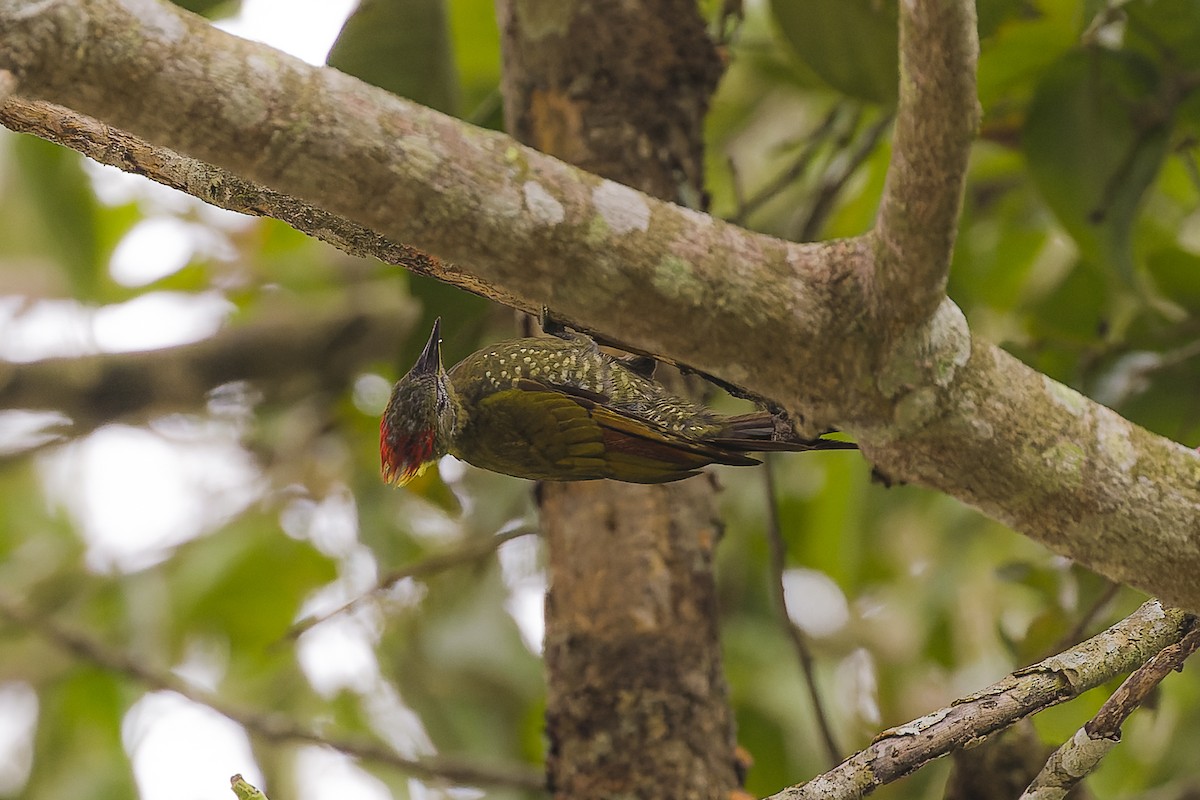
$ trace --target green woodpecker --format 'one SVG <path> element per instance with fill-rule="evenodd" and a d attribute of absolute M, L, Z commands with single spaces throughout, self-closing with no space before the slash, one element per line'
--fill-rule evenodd
<path fill-rule="evenodd" d="M 854 444 L 822 439 L 798 439 L 784 422 L 765 411 L 727 418 L 669 392 L 636 363 L 606 354 L 586 335 L 563 332 L 554 337 L 516 339 L 491 345 L 463 359 L 447 372 L 440 361 L 440 318 L 415 365 L 394 387 L 380 426 L 381 473 L 387 483 L 402 485 L 421 473 L 428 464 L 448 453 L 479 467 L 523 478 L 542 480 L 587 480 L 604 478 L 635 483 L 662 483 L 690 477 L 706 464 L 751 465 L 760 463 L 746 452 L 854 449 Z"/>

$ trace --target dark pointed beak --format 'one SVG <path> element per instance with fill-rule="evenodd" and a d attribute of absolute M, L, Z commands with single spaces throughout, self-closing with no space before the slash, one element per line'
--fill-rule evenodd
<path fill-rule="evenodd" d="M 440 317 L 435 320 L 429 339 L 411 372 L 421 374 L 434 374 L 441 368 L 440 345 Z"/>

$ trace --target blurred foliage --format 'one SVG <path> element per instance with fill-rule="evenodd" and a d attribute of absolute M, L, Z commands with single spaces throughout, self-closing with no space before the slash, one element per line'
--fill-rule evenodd
<path fill-rule="evenodd" d="M 142 421 L 142 431 L 180 451 L 176 489 L 167 493 L 137 451 L 104 451 L 100 466 L 75 443 L 55 443 L 53 419 L 19 435 L 20 419 L 0 414 L 0 586 L 3 592 L 151 667 L 194 675 L 243 708 L 284 713 L 328 731 L 381 738 L 406 752 L 535 764 L 543 757 L 541 669 L 535 649 L 540 570 L 535 538 L 521 537 L 492 555 L 419 580 L 408 579 L 291 642 L 289 626 L 363 595 L 381 575 L 531 518 L 528 484 L 451 465 L 397 491 L 377 478 L 377 421 L 387 390 L 425 339 L 420 331 L 341 393 L 271 404 L 253 387 L 232 387 L 181 422 Z M 982 130 L 973 157 L 949 291 L 980 335 L 1159 433 L 1194 446 L 1200 439 L 1196 389 L 1200 384 L 1200 167 L 1200 12 L 1194 0 L 980 0 Z M 776 458 L 779 512 L 791 567 L 824 576 L 836 590 L 788 600 L 834 625 L 812 639 L 818 677 L 843 749 L 861 748 L 883 727 L 919 716 L 1060 647 L 1109 588 L 1103 581 L 953 501 L 912 487 L 881 488 L 853 455 Z M 96 169 L 46 143 L 0 135 L 0 357 L 85 351 L 104 346 L 97 320 L 123 302 L 169 292 L 224 299 L 227 324 L 380 294 L 423 301 L 427 320 L 444 317 L 449 360 L 512 330 L 512 315 L 460 292 L 341 254 L 271 221 L 239 221 Z M 730 62 L 706 130 L 714 213 L 788 237 L 856 235 L 870 226 L 889 161 L 887 137 L 875 144 L 870 131 L 887 122 L 894 96 L 893 2 L 798 2 L 748 3 L 728 47 Z M 755 758 L 747 789 L 761 796 L 826 768 L 796 658 L 773 610 L 762 473 L 721 469 L 726 530 L 718 564 L 723 642 L 740 741 Z M 123 726 L 148 687 L 51 646 L 35 632 L 0 622 L 0 686 L 29 686 L 38 696 L 36 724 L 14 777 L 0 770 L 0 797 L 132 797 L 136 781 Z M 343 28 L 331 61 L 392 90 L 498 128 L 499 45 L 493 10 L 484 0 L 412 3 L 371 0 Z M 1154 708 L 1138 712 L 1091 787 L 1096 798 L 1137 794 L 1195 778 L 1194 754 L 1200 746 L 1200 683 L 1191 672 L 1167 680 Z M 193 244 L 185 264 L 144 281 L 113 278 L 113 256 L 147 219 L 175 221 Z M 296 749 L 253 737 L 254 755 L 272 799 L 294 797 Z M 1096 710 L 1103 691 L 1038 716 L 1040 736 L 1056 744 Z M 946 766 L 938 764 L 878 793 L 882 798 L 938 798 Z M 202 498 L 140 545 L 130 531 L 180 496 Z M 435 795 L 391 770 L 363 762 L 395 797 Z M 1132 609 L 1140 598 L 1121 590 L 1085 628 L 1088 633 Z M 140 500 L 113 510 L 110 486 L 121 480 L 146 484 Z M 226 796 L 228 776 L 256 765 L 228 762 L 215 773 L 211 798 Z M 230 491 L 216 476 L 249 463 L 245 485 Z M 239 3 L 182 2 L 210 16 L 234 12 Z"/>

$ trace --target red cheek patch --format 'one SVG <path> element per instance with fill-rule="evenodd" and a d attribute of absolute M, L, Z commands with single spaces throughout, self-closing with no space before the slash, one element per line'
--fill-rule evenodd
<path fill-rule="evenodd" d="M 380 430 L 380 453 L 382 477 L 385 483 L 402 486 L 421 473 L 433 457 L 433 448 L 434 436 L 433 431 L 422 432 L 410 437 L 395 435 L 384 421 Z"/>

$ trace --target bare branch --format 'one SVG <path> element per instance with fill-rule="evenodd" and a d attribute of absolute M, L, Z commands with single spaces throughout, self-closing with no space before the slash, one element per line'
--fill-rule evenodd
<path fill-rule="evenodd" d="M 875 311 L 885 318 L 910 324 L 930 318 L 942 300 L 960 213 L 969 149 L 977 130 L 980 113 L 976 96 L 975 73 L 978 49 L 974 3 L 970 0 L 923 0 L 900 3 L 900 92 L 891 162 L 874 234 L 877 244 Z"/>
<path fill-rule="evenodd" d="M 312 377 L 307 389 L 343 385 L 362 365 L 391 356 L 417 319 L 413 304 L 379 297 L 345 308 L 301 318 L 271 319 L 226 329 L 201 342 L 150 351 L 48 359 L 31 363 L 0 362 L 0 409 L 58 410 L 74 421 L 73 434 L 81 434 L 112 420 L 178 411 L 195 411 L 202 408 L 209 390 L 238 379 L 274 384 L 302 374 Z"/>
<path fill-rule="evenodd" d="M 457 784 L 502 786 L 530 790 L 544 790 L 544 777 L 525 767 L 484 766 L 446 758 L 407 758 L 381 743 L 363 738 L 322 734 L 284 715 L 238 707 L 218 696 L 192 685 L 170 672 L 147 665 L 144 660 L 114 649 L 49 617 L 43 616 L 12 598 L 0 594 L 0 615 L 28 630 L 35 632 L 57 647 L 76 657 L 123 676 L 153 690 L 174 692 L 192 701 L 209 707 L 257 735 L 274 742 L 301 742 L 329 746 L 345 754 L 392 767 L 425 780 L 446 781 Z"/>
<path fill-rule="evenodd" d="M 1019 720 L 1051 706 L 1064 702 L 1119 675 L 1137 668 L 1157 652 L 1182 640 L 1193 627 L 1193 618 L 1182 610 L 1165 608 L 1157 601 L 1149 601 L 1127 618 L 1074 648 L 1018 671 L 976 693 L 925 716 L 881 733 L 871 745 L 824 774 L 802 785 L 790 787 L 772 796 L 770 800 L 845 800 L 864 797 L 881 786 L 909 774 L 936 758 L 1004 729 Z"/>
<path fill-rule="evenodd" d="M 1190 621 L 1191 628 L 1182 640 L 1163 649 L 1129 676 L 1104 704 L 1093 718 L 1076 732 L 1074 736 L 1053 753 L 1043 769 L 1022 795 L 1021 800 L 1060 800 L 1088 774 L 1096 769 L 1105 755 L 1120 741 L 1121 725 L 1170 672 L 1182 669 L 1184 661 L 1200 647 L 1200 628 L 1194 617 Z"/>

